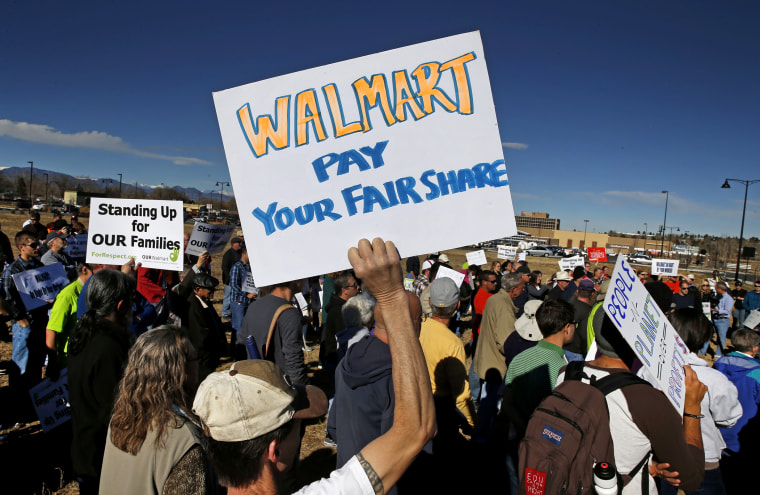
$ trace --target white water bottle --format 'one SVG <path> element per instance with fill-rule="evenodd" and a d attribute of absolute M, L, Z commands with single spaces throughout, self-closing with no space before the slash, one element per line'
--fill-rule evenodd
<path fill-rule="evenodd" d="M 594 477 L 595 493 L 598 495 L 618 495 L 617 478 L 616 470 L 614 466 L 605 462 L 600 462 L 595 465 L 594 470 Z"/>

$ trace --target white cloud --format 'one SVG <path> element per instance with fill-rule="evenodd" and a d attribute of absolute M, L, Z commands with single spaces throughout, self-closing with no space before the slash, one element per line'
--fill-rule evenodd
<path fill-rule="evenodd" d="M 176 165 L 213 165 L 213 163 L 205 160 L 190 157 L 166 155 L 158 153 L 149 152 L 134 148 L 119 137 L 110 135 L 106 133 L 97 131 L 85 131 L 71 134 L 63 133 L 48 125 L 19 122 L 15 122 L 5 119 L 0 119 L 0 135 L 21 140 L 57 146 L 80 148 L 86 148 L 128 154 L 140 157 L 172 161 Z"/>
<path fill-rule="evenodd" d="M 517 150 L 524 150 L 528 148 L 528 145 L 523 143 L 506 142 L 502 142 L 502 147 Z"/>

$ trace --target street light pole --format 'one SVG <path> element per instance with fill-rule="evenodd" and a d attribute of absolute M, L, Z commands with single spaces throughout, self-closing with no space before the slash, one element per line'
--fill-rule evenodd
<path fill-rule="evenodd" d="M 30 172 L 29 197 L 30 205 L 32 202 L 32 193 L 33 173 L 33 161 L 29 161 L 27 162 L 31 165 Z"/>
<path fill-rule="evenodd" d="M 45 173 L 46 180 L 45 187 L 45 202 L 47 205 L 48 201 L 48 186 L 49 174 L 47 173 Z"/>
<path fill-rule="evenodd" d="M 587 227 L 589 220 L 584 220 L 584 239 L 583 248 L 586 249 L 586 241 Z"/>
<path fill-rule="evenodd" d="M 748 186 L 755 183 L 760 182 L 760 179 L 756 180 L 749 180 L 729 179 L 727 177 L 721 188 L 730 188 L 729 181 L 741 183 L 745 185 L 745 192 L 743 208 L 738 250 L 736 270 L 735 275 L 735 279 L 739 280 L 740 267 L 740 263 L 742 251 L 743 231 L 745 220 L 746 209 L 748 190 Z"/>
<path fill-rule="evenodd" d="M 223 197 L 222 199 L 223 194 L 224 186 L 230 186 L 230 182 L 221 181 L 217 181 L 216 186 L 221 186 L 220 193 L 220 203 L 219 208 L 220 214 L 223 207 Z"/>
<path fill-rule="evenodd" d="M 666 194 L 666 198 L 665 209 L 663 226 L 662 233 L 661 245 L 660 256 L 662 256 L 664 252 L 664 234 L 666 227 L 667 214 L 667 210 L 669 195 L 669 191 L 665 190 L 661 190 L 663 194 Z"/>
<path fill-rule="evenodd" d="M 119 198 L 121 198 L 122 194 L 122 173 L 118 173 L 117 176 L 118 174 L 120 178 L 119 187 Z"/>

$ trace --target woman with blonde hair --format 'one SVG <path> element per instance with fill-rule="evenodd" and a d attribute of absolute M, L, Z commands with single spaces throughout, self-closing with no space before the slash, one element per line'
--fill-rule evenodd
<path fill-rule="evenodd" d="M 142 334 L 131 349 L 124 375 L 119 385 L 111 419 L 102 470 L 100 488 L 100 493 L 207 494 L 216 492 L 216 484 L 200 442 L 202 432 L 191 410 L 194 393 L 198 385 L 198 362 L 197 354 L 185 332 L 179 327 L 164 325 Z"/>

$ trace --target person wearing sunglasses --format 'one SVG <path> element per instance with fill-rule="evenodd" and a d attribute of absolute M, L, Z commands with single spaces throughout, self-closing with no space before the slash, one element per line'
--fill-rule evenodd
<path fill-rule="evenodd" d="M 5 301 L 9 305 L 13 336 L 12 360 L 15 365 L 9 372 L 11 388 L 17 399 L 12 402 L 24 411 L 30 400 L 26 391 L 40 381 L 41 371 L 46 353 L 45 336 L 49 305 L 45 305 L 27 312 L 13 279 L 13 275 L 44 266 L 39 259 L 40 243 L 35 234 L 22 229 L 16 235 L 14 240 L 20 255 L 4 270 L 2 277 Z"/>

